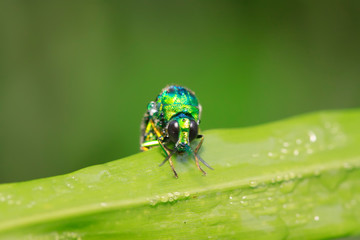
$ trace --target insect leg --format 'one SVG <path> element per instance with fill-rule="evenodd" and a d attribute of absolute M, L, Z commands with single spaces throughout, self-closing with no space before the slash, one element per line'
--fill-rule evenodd
<path fill-rule="evenodd" d="M 169 151 L 161 141 L 159 140 L 160 145 L 161 147 L 165 152 L 167 156 L 164 160 L 159 166 L 161 166 L 167 161 L 169 161 L 170 166 L 173 172 L 175 177 L 178 178 L 178 176 L 173 164 L 173 163 L 171 159 L 172 155 L 177 151 L 175 149 L 174 151 L 170 153 Z"/>
<path fill-rule="evenodd" d="M 187 151 L 189 151 L 193 156 L 194 157 L 197 168 L 205 175 L 206 175 L 206 173 L 201 167 L 199 163 L 199 159 L 199 158 L 192 148 L 189 146 L 187 146 Z M 202 160 L 200 160 L 200 161 L 204 161 Z"/>
<path fill-rule="evenodd" d="M 172 152 L 168 155 L 167 156 L 161 164 L 158 165 L 161 166 L 171 158 L 171 156 L 177 151 L 174 151 Z"/>
<path fill-rule="evenodd" d="M 170 152 L 165 146 L 162 141 L 163 137 L 159 131 L 156 127 L 155 124 L 152 119 L 149 121 L 153 128 L 158 138 L 158 141 L 160 145 L 165 152 L 167 156 L 163 162 L 163 163 L 160 164 L 160 166 L 164 164 L 167 161 L 169 161 L 170 166 L 173 172 L 175 177 L 178 178 L 177 172 L 175 170 L 173 163 L 171 159 L 171 156 L 177 151 L 175 150 L 170 153 Z"/>
<path fill-rule="evenodd" d="M 204 140 L 204 136 L 202 135 L 198 135 L 197 138 L 201 138 L 201 139 L 195 150 L 195 154 L 198 152 L 201 147 Z"/>
<path fill-rule="evenodd" d="M 199 170 L 202 171 L 203 174 L 206 175 L 206 173 L 201 167 L 199 163 L 199 159 L 197 155 L 194 153 L 195 158 L 195 162 Z"/>
<path fill-rule="evenodd" d="M 158 140 L 153 140 L 155 141 L 146 141 L 142 143 L 140 149 L 143 151 L 145 151 L 150 150 L 148 149 L 154 146 L 158 146 L 159 144 Z"/>
<path fill-rule="evenodd" d="M 171 159 L 171 156 L 177 151 L 175 150 L 171 152 L 164 160 L 159 166 L 161 166 L 167 161 L 169 161 L 169 163 L 171 167 L 172 171 L 173 169 L 174 175 L 177 179 L 178 177 L 177 172 L 175 171 L 173 163 Z"/>
<path fill-rule="evenodd" d="M 158 139 L 162 140 L 163 136 L 162 135 L 156 127 L 154 122 L 153 119 L 150 119 L 149 122 L 150 125 L 151 123 L 152 128 L 154 131 Z"/>
<path fill-rule="evenodd" d="M 175 178 L 178 178 L 178 176 L 173 164 L 172 159 L 171 161 L 171 156 L 169 159 L 169 163 L 174 174 Z"/>

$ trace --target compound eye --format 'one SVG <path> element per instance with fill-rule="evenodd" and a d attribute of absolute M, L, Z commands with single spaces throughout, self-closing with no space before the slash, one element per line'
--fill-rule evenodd
<path fill-rule="evenodd" d="M 190 121 L 190 126 L 189 141 L 191 141 L 195 139 L 197 137 L 198 133 L 198 124 L 193 120 Z"/>
<path fill-rule="evenodd" d="M 175 120 L 171 121 L 168 125 L 168 129 L 167 127 L 169 137 L 172 142 L 176 143 L 178 141 L 179 135 L 179 125 L 177 121 Z"/>

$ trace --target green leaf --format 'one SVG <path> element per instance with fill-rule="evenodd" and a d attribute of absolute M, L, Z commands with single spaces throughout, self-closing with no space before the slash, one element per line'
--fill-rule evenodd
<path fill-rule="evenodd" d="M 175 179 L 169 166 L 157 167 L 164 157 L 158 148 L 105 164 L 93 166 L 65 175 L 25 182 L 0 185 L 0 239 L 205 239 L 321 239 L 360 234 L 360 110 L 345 110 L 334 112 L 323 112 L 301 116 L 265 125 L 241 129 L 224 129 L 204 131 L 205 139 L 200 155 L 216 170 L 207 169 L 208 175 L 203 177 L 192 159 L 178 155 L 174 163 L 180 179 Z"/>

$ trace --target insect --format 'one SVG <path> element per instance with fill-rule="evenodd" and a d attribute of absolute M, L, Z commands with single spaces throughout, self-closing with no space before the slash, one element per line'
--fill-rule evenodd
<path fill-rule="evenodd" d="M 201 162 L 210 169 L 214 169 L 197 154 L 202 145 L 204 138 L 203 136 L 198 134 L 200 121 L 201 109 L 201 105 L 199 104 L 194 92 L 184 87 L 175 85 L 171 85 L 164 88 L 161 93 L 157 96 L 156 100 L 149 103 L 141 125 L 140 150 L 142 151 L 146 151 L 155 146 L 159 146 L 164 150 L 166 157 L 162 163 L 158 166 L 161 166 L 168 161 L 176 179 L 178 176 L 171 158 L 175 153 L 180 154 L 184 154 L 185 152 L 193 156 L 197 167 L 204 175 L 207 175 L 198 162 Z M 195 139 L 201 139 L 195 149 L 191 148 L 190 143 Z"/>

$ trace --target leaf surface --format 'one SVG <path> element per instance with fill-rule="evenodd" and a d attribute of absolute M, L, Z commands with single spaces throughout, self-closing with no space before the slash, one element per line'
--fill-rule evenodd
<path fill-rule="evenodd" d="M 0 185 L 0 239 L 197 239 L 325 239 L 360 234 L 360 110 L 342 110 L 344 111 L 321 112 L 300 116 L 265 125 L 241 129 L 221 129 L 204 131 L 205 139 L 200 155 L 216 170 L 206 169 L 208 176 L 202 176 L 191 157 L 178 155 L 174 161 L 180 179 L 175 179 L 169 166 L 157 167 L 164 157 L 158 148 L 101 165 L 92 166 L 69 174 L 25 182 Z"/>

